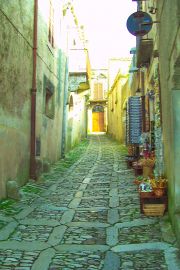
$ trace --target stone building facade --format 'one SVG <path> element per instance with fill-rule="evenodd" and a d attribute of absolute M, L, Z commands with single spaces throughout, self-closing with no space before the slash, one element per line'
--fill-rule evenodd
<path fill-rule="evenodd" d="M 67 2 L 65 15 L 66 13 L 67 29 L 67 51 L 68 59 L 66 85 L 64 109 L 63 139 L 64 143 L 63 150 L 63 155 L 64 155 L 77 144 L 83 139 L 87 137 L 87 102 L 89 94 L 90 89 L 91 69 L 88 51 L 85 40 L 85 35 L 83 27 L 80 24 L 76 15 L 76 11 L 73 5 L 73 2 Z"/>
<path fill-rule="evenodd" d="M 136 55 L 136 67 L 138 71 L 134 73 L 133 80 L 137 82 L 134 88 L 134 93 L 139 88 L 142 96 L 148 101 L 149 114 L 144 118 L 146 127 L 151 131 L 151 125 L 153 122 L 153 128 L 156 160 L 155 171 L 156 176 L 164 175 L 168 180 L 168 198 L 169 202 L 168 206 L 170 218 L 178 239 L 180 243 L 180 177 L 180 168 L 178 162 L 180 155 L 180 142 L 179 137 L 180 125 L 180 121 L 179 117 L 180 113 L 180 57 L 180 3 L 178 0 L 168 1 L 163 0 L 155 1 L 150 0 L 138 2 L 138 10 L 146 12 L 151 16 L 153 24 L 150 32 L 146 35 L 137 38 Z M 150 106 L 153 98 L 153 107 Z"/>
<path fill-rule="evenodd" d="M 88 104 L 88 132 L 106 132 L 107 130 L 107 100 L 108 80 L 108 70 L 104 68 L 100 69 L 94 69 L 92 70 L 91 83 L 91 89 Z"/>
<path fill-rule="evenodd" d="M 179 179 L 180 171 L 179 163 L 178 161 L 180 157 L 180 140 L 178 135 L 180 131 L 180 117 L 179 119 L 180 111 L 180 2 L 177 0 L 172 1 L 159 1 L 157 4 L 157 20 L 160 22 L 158 28 L 158 34 L 159 38 L 158 42 L 159 56 L 159 66 L 161 90 L 162 114 L 162 129 L 164 144 L 164 150 L 165 170 L 169 183 L 169 213 L 180 244 L 180 177 Z"/>
<path fill-rule="evenodd" d="M 131 62 L 131 58 L 120 58 L 113 61 L 112 62 L 113 59 L 110 60 L 111 65 L 109 65 L 109 77 L 108 100 L 108 134 L 110 134 L 113 138 L 117 139 L 120 143 L 125 144 L 126 142 L 126 110 L 128 97 L 131 96 L 131 84 L 129 80 L 128 72 L 130 67 Z M 114 69 L 114 62 L 116 64 Z M 116 74 L 115 78 L 114 74 Z M 116 68 L 117 65 L 118 68 Z M 112 66 L 113 68 L 110 67 Z"/>
<path fill-rule="evenodd" d="M 71 19 L 67 18 L 66 9 L 70 1 L 52 0 L 28 0 L 18 1 L 0 1 L 0 30 L 1 50 L 0 55 L 1 63 L 0 78 L 1 84 L 0 115 L 0 198 L 6 197 L 7 193 L 6 187 L 8 181 L 12 180 L 16 182 L 19 187 L 25 184 L 30 178 L 37 179 L 42 172 L 48 170 L 50 164 L 56 161 L 63 155 L 65 147 L 63 138 L 66 136 L 64 127 L 66 122 L 67 112 L 69 74 L 68 61 L 68 49 L 67 38 L 69 26 L 73 24 L 78 19 L 75 18 L 71 8 Z"/>

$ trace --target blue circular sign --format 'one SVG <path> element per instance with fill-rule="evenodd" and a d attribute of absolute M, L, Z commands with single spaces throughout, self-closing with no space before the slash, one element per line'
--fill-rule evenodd
<path fill-rule="evenodd" d="M 129 16 L 127 20 L 127 28 L 129 32 L 135 36 L 143 36 L 147 34 L 151 29 L 153 24 L 151 16 L 147 13 L 142 11 L 137 11 Z"/>

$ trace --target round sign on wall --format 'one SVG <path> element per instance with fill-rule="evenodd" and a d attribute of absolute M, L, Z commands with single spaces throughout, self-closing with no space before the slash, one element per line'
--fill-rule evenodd
<path fill-rule="evenodd" d="M 129 16 L 127 20 L 127 28 L 129 32 L 135 36 L 143 36 L 147 34 L 151 29 L 153 24 L 151 16 L 147 13 L 142 11 L 137 11 Z"/>

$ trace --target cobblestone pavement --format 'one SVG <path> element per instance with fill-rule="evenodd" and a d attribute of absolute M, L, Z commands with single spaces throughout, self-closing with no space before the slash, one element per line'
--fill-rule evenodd
<path fill-rule="evenodd" d="M 125 149 L 115 141 L 104 135 L 91 135 L 86 149 L 73 165 L 68 158 L 55 164 L 50 173 L 43 174 L 44 180 L 24 187 L 24 194 L 20 202 L 15 204 L 14 208 L 10 208 L 9 212 L 2 209 L 0 216 L 0 269 L 25 270 L 68 270 L 72 269 L 85 270 L 119 270 L 137 270 L 155 270 L 165 269 L 176 270 L 180 269 L 179 250 L 166 214 L 164 217 L 146 217 L 140 213 L 139 200 L 137 188 L 133 183 L 134 175 L 133 170 L 128 170 L 125 161 Z M 30 188 L 31 192 L 27 192 Z"/>

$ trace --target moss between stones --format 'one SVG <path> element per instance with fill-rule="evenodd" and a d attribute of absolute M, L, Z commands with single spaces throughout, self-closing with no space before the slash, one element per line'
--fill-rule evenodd
<path fill-rule="evenodd" d="M 85 151 L 86 150 L 89 143 L 88 139 L 84 139 L 80 144 L 75 146 L 66 156 L 65 158 L 66 159 L 60 160 L 55 164 L 55 168 L 58 164 L 58 171 L 64 171 L 75 163 L 81 156 Z M 0 200 L 0 210 L 6 215 L 11 215 L 19 213 L 22 209 L 17 205 L 17 201 L 16 201 L 12 199 L 2 199 L 4 200 Z M 35 185 L 30 183 L 28 183 L 20 189 L 21 192 L 27 194 L 40 194 L 43 190 L 42 188 L 37 186 L 39 184 Z M 47 180 L 51 174 L 52 176 L 52 173 L 47 173 Z"/>
<path fill-rule="evenodd" d="M 28 184 L 23 187 L 21 189 L 22 192 L 32 193 L 39 194 L 42 192 L 42 189 L 36 186 L 30 185 L 32 184 Z"/>
<path fill-rule="evenodd" d="M 3 213 L 7 215 L 11 215 L 19 213 L 21 209 L 16 207 L 15 206 L 17 202 L 18 201 L 16 201 L 12 199 L 3 199 L 5 200 L 1 200 L 0 203 L 0 209 Z"/>

